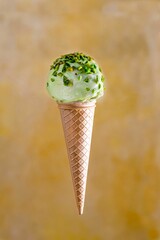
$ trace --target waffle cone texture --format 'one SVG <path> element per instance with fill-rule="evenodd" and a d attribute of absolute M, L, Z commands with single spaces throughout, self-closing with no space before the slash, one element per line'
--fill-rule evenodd
<path fill-rule="evenodd" d="M 75 195 L 77 205 L 80 216 L 83 212 L 85 197 L 87 178 L 88 168 L 89 162 L 90 150 L 92 134 L 93 122 L 94 118 L 95 102 L 82 103 L 80 102 L 73 102 L 75 103 L 63 104 L 58 104 L 60 110 L 63 127 L 66 144 L 68 155 L 69 160 L 72 179 Z"/>

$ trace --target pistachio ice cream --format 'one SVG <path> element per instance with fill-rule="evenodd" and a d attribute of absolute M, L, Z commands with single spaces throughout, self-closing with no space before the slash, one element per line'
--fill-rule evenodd
<path fill-rule="evenodd" d="M 54 61 L 50 68 L 50 70 L 47 82 L 47 89 L 51 97 L 55 99 L 58 102 L 64 103 L 75 102 L 86 102 L 91 101 L 97 99 L 103 95 L 104 87 L 104 77 L 98 64 L 89 56 L 77 52 L 75 53 L 67 54 L 62 56 Z"/>

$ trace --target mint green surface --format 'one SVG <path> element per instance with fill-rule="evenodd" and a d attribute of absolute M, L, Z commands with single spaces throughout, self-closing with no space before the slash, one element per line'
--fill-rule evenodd
<path fill-rule="evenodd" d="M 51 66 L 47 82 L 47 88 L 48 92 L 52 98 L 59 102 L 63 102 L 65 103 L 79 101 L 84 102 L 91 101 L 97 99 L 103 95 L 104 89 L 104 83 L 103 85 L 104 78 L 100 69 L 96 62 L 92 58 L 81 53 L 74 53 L 68 54 L 63 56 L 55 61 Z"/>

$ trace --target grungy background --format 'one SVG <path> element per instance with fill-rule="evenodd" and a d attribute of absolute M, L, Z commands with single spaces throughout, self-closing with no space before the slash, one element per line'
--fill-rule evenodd
<path fill-rule="evenodd" d="M 160 240 L 160 106 L 160 0 L 53 0 L 0 0 L 0 147 L 0 240 Z M 62 54 L 76 51 L 81 51 L 94 57 L 102 68 L 105 75 L 108 79 L 106 95 L 97 105 L 94 128 L 84 216 L 78 217 L 73 191 L 59 111 L 56 104 L 49 98 L 45 88 L 45 83 L 50 65 L 55 58 Z"/>

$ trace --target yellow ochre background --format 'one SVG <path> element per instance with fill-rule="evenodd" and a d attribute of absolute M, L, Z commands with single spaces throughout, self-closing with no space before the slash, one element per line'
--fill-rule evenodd
<path fill-rule="evenodd" d="M 52 0 L 0 0 L 0 240 L 160 240 L 160 96 L 160 0 L 154 0 Z M 78 216 L 72 185 L 59 111 L 55 102 L 50 99 L 45 88 L 49 67 L 53 60 L 63 54 L 76 51 L 84 52 L 94 57 L 102 68 L 107 81 L 105 97 L 97 102 L 91 153 L 84 216 Z"/>

